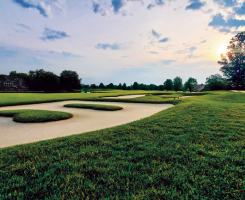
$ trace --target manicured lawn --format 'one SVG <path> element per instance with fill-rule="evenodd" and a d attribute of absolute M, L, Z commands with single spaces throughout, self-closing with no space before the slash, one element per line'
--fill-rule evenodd
<path fill-rule="evenodd" d="M 208 92 L 203 96 L 171 100 L 175 106 L 144 119 L 120 126 L 82 134 L 0 149 L 0 199 L 40 199 L 245 199 L 245 93 L 219 92 Z M 160 102 L 161 96 L 157 95 L 150 95 L 134 101 Z M 18 98 L 14 101 L 18 103 Z"/>
<path fill-rule="evenodd" d="M 150 103 L 163 103 L 167 101 L 163 99 L 163 98 L 157 95 L 146 96 L 144 97 L 140 97 L 132 99 L 100 99 L 100 97 L 112 97 L 112 96 L 116 97 L 120 95 L 141 94 L 156 94 L 175 95 L 179 96 L 184 95 L 190 96 L 188 95 L 196 95 L 198 94 L 203 95 L 207 93 L 189 93 L 185 92 L 185 93 L 181 92 L 175 93 L 177 92 L 155 91 L 135 91 L 111 90 L 107 91 L 109 92 L 105 91 L 102 93 L 0 93 L 0 107 L 5 106 L 19 105 L 30 104 L 59 101 L 66 100 L 82 100 L 95 101 L 118 102 L 127 102 Z M 154 98 L 150 97 L 153 96 Z"/>
<path fill-rule="evenodd" d="M 42 110 L 35 110 L 25 109 L 22 109 L 18 110 L 8 110 L 0 111 L 0 116 L 11 117 L 13 117 L 13 121 L 17 122 L 28 123 L 44 122 L 57 121 L 71 118 L 73 116 L 71 113 L 54 111 Z"/>
<path fill-rule="evenodd" d="M 89 109 L 100 110 L 111 111 L 122 110 L 123 108 L 119 106 L 104 105 L 96 104 L 67 104 L 63 106 L 66 107 L 81 108 Z"/>

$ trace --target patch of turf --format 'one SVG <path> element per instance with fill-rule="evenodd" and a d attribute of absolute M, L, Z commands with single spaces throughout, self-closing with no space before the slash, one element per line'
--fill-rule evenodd
<path fill-rule="evenodd" d="M 67 104 L 63 106 L 66 107 L 81 108 L 89 109 L 100 110 L 111 111 L 122 110 L 123 108 L 119 106 L 104 105 L 96 104 Z"/>
<path fill-rule="evenodd" d="M 71 113 L 54 111 L 42 110 L 35 110 L 25 109 L 22 109 L 18 110 L 8 110 L 0 111 L 0 116 L 11 117 L 13 117 L 13 121 L 17 122 L 28 123 L 44 122 L 57 121 L 71 118 L 73 116 Z"/>

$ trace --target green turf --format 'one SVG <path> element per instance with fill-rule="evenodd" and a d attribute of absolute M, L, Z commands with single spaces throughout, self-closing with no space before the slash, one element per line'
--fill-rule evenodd
<path fill-rule="evenodd" d="M 25 109 L 22 109 L 18 110 L 8 110 L 0 111 L 0 116 L 11 117 L 13 117 L 13 121 L 17 122 L 28 123 L 44 122 L 57 121 L 71 118 L 73 116 L 71 113 L 54 111 L 42 110 L 35 110 Z"/>
<path fill-rule="evenodd" d="M 67 104 L 63 106 L 65 107 L 80 108 L 90 109 L 99 110 L 111 111 L 122 110 L 123 108 L 119 106 L 104 105 L 96 104 Z"/>
<path fill-rule="evenodd" d="M 82 134 L 0 149 L 0 199 L 40 199 L 245 199 L 245 93 L 219 92 L 209 92 L 204 96 L 179 99 L 174 101 L 175 106 L 160 112 L 150 117 L 121 126 Z M 144 97 L 148 101 L 160 101 L 158 95 Z"/>
<path fill-rule="evenodd" d="M 53 102 L 67 100 L 80 100 L 95 101 L 116 102 L 120 102 L 153 103 L 165 103 L 166 100 L 157 95 L 154 95 L 130 99 L 101 99 L 101 97 L 109 97 L 113 96 L 115 97 L 124 95 L 141 94 L 159 94 L 159 95 L 163 94 L 176 95 L 176 94 L 181 95 L 202 95 L 209 94 L 204 92 L 196 93 L 178 92 L 178 93 L 171 91 L 172 92 L 156 91 L 134 91 L 114 90 L 110 90 L 106 93 L 0 93 L 0 107 L 5 106 L 21 105 L 28 104 L 32 104 L 48 102 Z M 154 97 L 153 101 L 151 96 Z M 173 101 L 167 101 L 171 103 Z"/>

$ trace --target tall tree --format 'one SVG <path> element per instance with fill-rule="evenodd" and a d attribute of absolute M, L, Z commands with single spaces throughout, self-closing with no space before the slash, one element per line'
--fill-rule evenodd
<path fill-rule="evenodd" d="M 12 71 L 8 74 L 11 76 L 17 76 L 17 72 L 16 71 Z"/>
<path fill-rule="evenodd" d="M 245 37 L 245 31 L 244 31 L 240 33 L 239 33 L 233 37 L 230 41 L 228 46 L 227 47 L 227 51 L 225 54 L 221 54 L 221 61 L 217 62 L 224 67 L 219 68 L 221 69 L 220 70 L 223 74 L 231 83 L 231 85 L 237 89 L 245 88 Z"/>
<path fill-rule="evenodd" d="M 126 83 L 124 83 L 122 87 L 123 90 L 126 90 L 127 88 Z"/>
<path fill-rule="evenodd" d="M 150 84 L 149 86 L 150 90 L 155 90 L 156 89 L 156 85 L 154 84 Z"/>
<path fill-rule="evenodd" d="M 93 89 L 95 89 L 97 87 L 96 84 L 92 84 L 89 86 Z"/>
<path fill-rule="evenodd" d="M 227 84 L 228 86 L 227 80 L 223 78 L 222 77 L 220 74 L 214 74 L 216 75 L 212 75 L 206 78 L 206 84 L 205 82 L 206 86 L 205 87 L 209 90 L 223 90 L 227 89 Z"/>
<path fill-rule="evenodd" d="M 122 89 L 122 85 L 121 82 L 118 86 L 118 89 Z"/>
<path fill-rule="evenodd" d="M 188 88 L 190 92 L 194 90 L 194 89 L 197 85 L 197 80 L 191 77 L 185 82 L 184 86 L 187 90 Z"/>
<path fill-rule="evenodd" d="M 182 86 L 182 79 L 181 78 L 177 76 L 177 77 L 174 78 L 173 83 L 173 88 L 176 92 L 180 90 Z"/>
<path fill-rule="evenodd" d="M 109 83 L 111 84 L 107 85 L 107 88 L 110 89 L 114 89 L 114 87 L 113 83 Z"/>
<path fill-rule="evenodd" d="M 137 90 L 138 88 L 138 83 L 136 82 L 134 82 L 133 87 L 134 90 Z"/>
<path fill-rule="evenodd" d="M 103 89 L 104 88 L 105 88 L 104 84 L 102 83 L 100 83 L 99 88 Z"/>
<path fill-rule="evenodd" d="M 51 72 L 46 71 L 42 69 L 38 70 L 32 71 L 29 71 L 28 86 L 29 89 L 35 91 L 57 91 L 59 88 L 59 77 L 53 73 Z"/>
<path fill-rule="evenodd" d="M 173 86 L 173 83 L 171 79 L 167 79 L 164 83 L 164 87 L 167 91 L 172 90 Z"/>
<path fill-rule="evenodd" d="M 73 89 L 80 89 L 81 87 L 81 79 L 79 79 L 79 77 L 76 71 L 69 70 L 65 70 L 61 72 L 60 77 L 60 86 L 61 88 L 66 90 Z"/>

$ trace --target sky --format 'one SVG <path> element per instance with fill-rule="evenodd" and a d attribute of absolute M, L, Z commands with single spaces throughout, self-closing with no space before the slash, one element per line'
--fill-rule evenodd
<path fill-rule="evenodd" d="M 27 73 L 31 70 L 42 69 L 53 72 L 58 75 L 64 70 L 71 70 L 76 71 L 84 84 L 115 83 L 113 84 L 125 83 L 129 85 L 135 82 L 147 84 L 161 85 L 168 79 L 173 79 L 177 76 L 181 77 L 184 83 L 190 77 L 197 79 L 198 84 L 205 83 L 207 77 L 218 73 L 221 66 L 216 62 L 220 60 L 218 49 L 229 43 L 230 39 L 238 33 L 245 30 L 245 1 L 235 0 L 68 0 L 0 0 L 0 74 L 9 74 L 10 71 L 14 71 Z"/>

